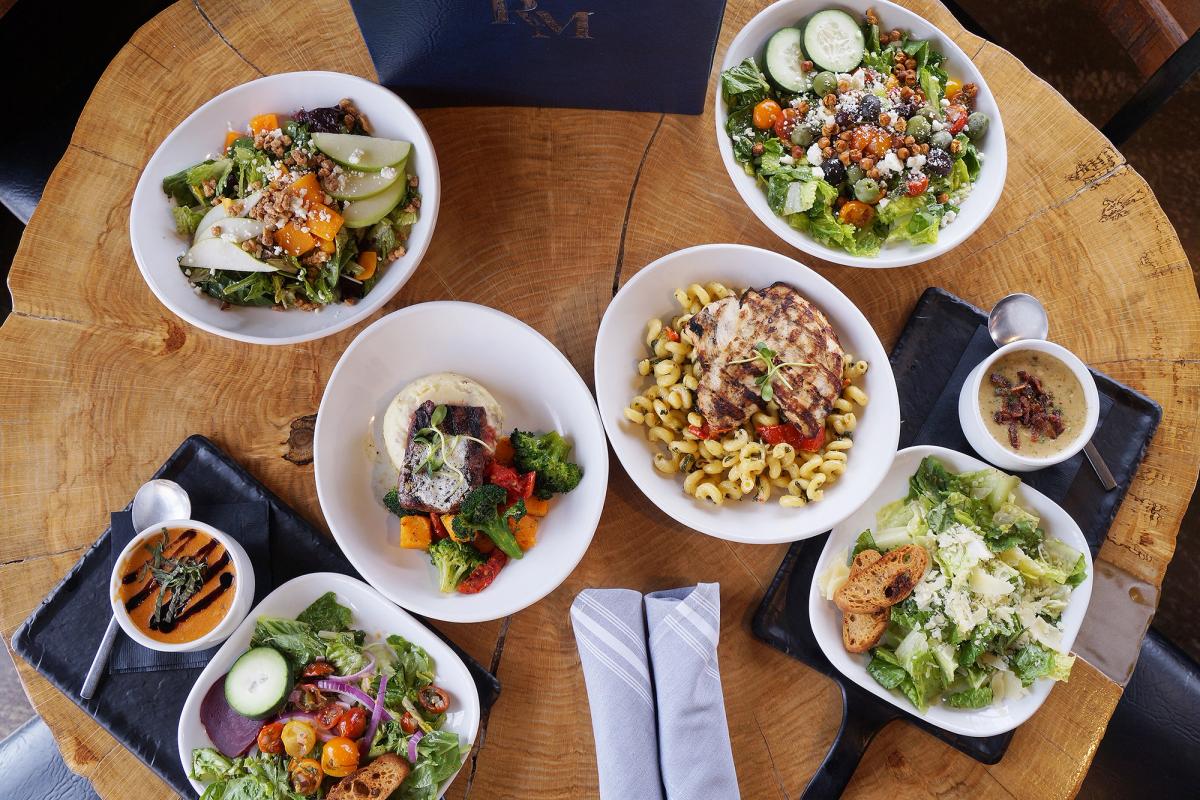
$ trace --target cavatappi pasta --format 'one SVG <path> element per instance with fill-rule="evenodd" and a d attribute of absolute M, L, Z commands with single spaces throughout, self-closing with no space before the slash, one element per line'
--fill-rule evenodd
<path fill-rule="evenodd" d="M 624 413 L 628 422 L 640 426 L 655 449 L 652 457 L 655 468 L 664 475 L 681 475 L 684 492 L 719 505 L 748 496 L 761 503 L 774 499 L 785 507 L 798 507 L 821 500 L 825 491 L 845 473 L 859 414 L 869 399 L 860 384 L 869 364 L 846 355 L 843 368 L 843 390 L 826 421 L 826 440 L 819 452 L 798 452 L 790 443 L 766 444 L 758 438 L 757 427 L 781 424 L 778 406 L 773 402 L 754 408 L 744 424 L 716 438 L 702 439 L 697 433 L 706 422 L 694 405 L 701 370 L 692 346 L 680 335 L 690 318 L 710 302 L 735 294 L 735 290 L 716 282 L 676 289 L 674 295 L 681 312 L 668 320 L 650 319 L 644 337 L 649 355 L 637 363 L 637 373 L 645 379 L 646 388 L 631 400 Z"/>

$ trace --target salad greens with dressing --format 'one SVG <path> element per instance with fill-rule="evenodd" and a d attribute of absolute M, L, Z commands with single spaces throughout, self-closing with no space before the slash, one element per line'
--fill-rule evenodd
<path fill-rule="evenodd" d="M 950 473 L 937 458 L 926 457 L 910 480 L 909 495 L 878 510 L 876 529 L 863 531 L 850 552 L 821 577 L 824 594 L 828 600 L 846 574 L 849 561 L 866 548 L 883 552 L 916 542 L 931 555 L 929 568 L 910 596 L 891 608 L 890 624 L 879 645 L 872 649 L 867 672 L 885 688 L 900 692 L 920 711 L 937 702 L 956 708 L 981 708 L 1006 698 L 1020 697 L 1038 678 L 1067 681 L 1075 657 L 1061 651 L 1061 619 L 1073 589 L 1087 578 L 1085 556 L 1042 530 L 1039 518 L 1018 504 L 1015 492 L 1021 480 L 992 468 L 967 473 Z"/>

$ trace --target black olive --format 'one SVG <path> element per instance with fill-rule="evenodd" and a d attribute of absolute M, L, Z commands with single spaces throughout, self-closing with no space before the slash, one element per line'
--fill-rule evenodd
<path fill-rule="evenodd" d="M 821 164 L 825 181 L 835 186 L 841 184 L 846 178 L 846 170 L 844 165 L 837 159 L 828 159 Z"/>
<path fill-rule="evenodd" d="M 878 122 L 881 109 L 881 102 L 879 98 L 872 94 L 868 94 L 861 99 L 859 106 L 859 117 L 862 122 L 873 124 Z"/>
<path fill-rule="evenodd" d="M 950 174 L 953 164 L 952 158 L 948 152 L 939 148 L 931 148 L 927 156 L 925 167 L 927 171 L 942 176 L 946 176 Z"/>
<path fill-rule="evenodd" d="M 847 129 L 852 125 L 855 119 L 854 114 L 849 110 L 839 108 L 835 113 L 835 122 L 840 128 Z"/>

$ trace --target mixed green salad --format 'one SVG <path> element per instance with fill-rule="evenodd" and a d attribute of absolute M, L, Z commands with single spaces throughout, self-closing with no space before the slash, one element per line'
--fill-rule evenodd
<path fill-rule="evenodd" d="M 764 188 L 770 210 L 819 242 L 857 256 L 875 256 L 886 242 L 936 243 L 940 228 L 952 223 L 982 170 L 983 154 L 978 148 L 988 131 L 989 116 L 975 108 L 979 87 L 949 77 L 945 57 L 930 40 L 915 39 L 901 29 L 885 30 L 871 10 L 861 22 L 842 10 L 828 9 L 813 14 L 801 25 L 781 29 L 770 38 L 764 52 L 765 74 L 753 57 L 721 73 L 722 93 L 729 111 L 725 128 L 731 140 L 734 157 Z"/>
<path fill-rule="evenodd" d="M 193 750 L 191 776 L 207 785 L 200 800 L 291 800 L 326 796 L 343 779 L 386 754 L 394 754 L 395 800 L 434 800 L 439 785 L 458 770 L 466 753 L 457 733 L 443 728 L 450 705 L 449 693 L 435 684 L 435 663 L 423 648 L 396 634 L 368 643 L 366 632 L 352 628 L 352 613 L 329 591 L 295 618 L 258 617 L 250 647 L 209 690 L 200 706 L 200 719 L 214 746 Z"/>
<path fill-rule="evenodd" d="M 355 303 L 377 284 L 386 265 L 401 257 L 420 209 L 419 181 L 410 168 L 411 143 L 371 136 L 368 121 L 347 98 L 336 106 L 299 111 L 287 119 L 270 112 L 253 117 L 244 131 L 228 130 L 221 153 L 163 179 L 162 189 L 170 199 L 178 233 L 190 239 L 190 247 L 178 262 L 196 294 L 206 294 L 226 305 L 263 306 L 316 310 L 335 302 Z"/>
<path fill-rule="evenodd" d="M 1075 657 L 1062 652 L 1061 619 L 1073 589 L 1087 578 L 1085 556 L 1058 539 L 1048 537 L 1036 515 L 1019 505 L 1015 494 L 1020 479 L 991 468 L 969 473 L 950 473 L 937 458 L 926 457 L 910 480 L 909 495 L 878 510 L 876 529 L 863 531 L 845 562 L 867 549 L 883 552 L 914 543 L 925 547 L 931 557 L 929 567 L 908 597 L 892 607 L 886 634 L 871 651 L 867 672 L 885 688 L 900 692 L 921 712 L 934 702 L 957 708 L 981 708 L 1006 698 L 1019 698 L 1036 679 L 1067 680 Z M 824 575 L 826 597 L 832 597 L 836 573 Z M 832 572 L 846 575 L 841 561 Z"/>

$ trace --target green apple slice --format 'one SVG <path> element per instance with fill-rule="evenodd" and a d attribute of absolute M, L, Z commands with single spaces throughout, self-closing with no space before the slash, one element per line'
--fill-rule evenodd
<path fill-rule="evenodd" d="M 221 220 L 234 216 L 241 217 L 246 216 L 262 197 L 262 191 L 257 191 L 236 202 L 235 205 L 240 205 L 240 213 L 236 215 L 232 214 L 229 207 L 221 203 L 209 210 L 196 228 L 194 239 L 194 244 L 206 238 L 211 238 L 211 228 Z"/>
<path fill-rule="evenodd" d="M 346 203 L 342 213 L 345 226 L 349 228 L 361 228 L 373 225 L 381 220 L 393 210 L 404 196 L 407 184 L 401 171 L 401 178 L 396 180 L 390 187 L 378 194 L 364 199 L 356 200 Z"/>
<path fill-rule="evenodd" d="M 316 132 L 311 135 L 312 142 L 320 150 L 338 163 L 347 168 L 365 172 L 377 172 L 385 167 L 395 165 L 406 159 L 411 149 L 410 142 L 360 135 Z"/>
<path fill-rule="evenodd" d="M 342 188 L 336 191 L 328 191 L 330 195 L 339 200 L 361 200 L 377 195 L 393 186 L 397 182 L 403 183 L 404 174 L 404 167 L 403 163 L 394 167 L 390 166 L 379 172 L 362 172 L 355 170 L 349 170 L 345 172 L 345 178 Z"/>
<path fill-rule="evenodd" d="M 262 235 L 264 228 L 264 223 L 259 220 L 237 217 L 228 217 L 217 220 L 207 227 L 197 229 L 195 243 L 212 238 L 220 238 L 237 243 Z M 220 228 L 220 233 L 216 234 L 213 228 Z"/>
<path fill-rule="evenodd" d="M 243 272 L 276 272 L 275 268 L 264 262 L 260 261 L 241 249 L 239 245 L 222 238 L 209 238 L 194 245 L 180 260 L 181 266 L 214 270 L 229 270 Z"/>

